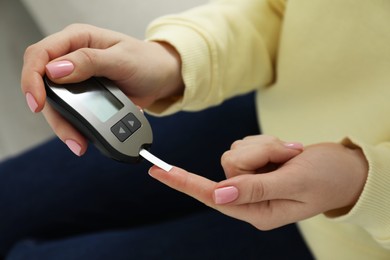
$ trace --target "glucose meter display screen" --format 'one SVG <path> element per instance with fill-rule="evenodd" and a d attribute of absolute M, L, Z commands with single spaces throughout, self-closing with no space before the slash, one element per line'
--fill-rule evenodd
<path fill-rule="evenodd" d="M 100 121 L 105 122 L 120 110 L 123 106 L 123 104 L 105 88 L 100 86 L 93 86 L 93 89 L 89 86 L 87 91 L 83 91 L 86 89 L 74 88 L 67 88 L 71 93 L 75 94 L 82 104 L 100 120 Z"/>

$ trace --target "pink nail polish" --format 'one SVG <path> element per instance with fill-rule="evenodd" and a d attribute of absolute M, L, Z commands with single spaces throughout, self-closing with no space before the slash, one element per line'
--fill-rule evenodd
<path fill-rule="evenodd" d="M 285 145 L 284 146 L 291 149 L 299 150 L 303 150 L 304 147 L 302 143 L 296 142 L 287 142 L 283 144 Z"/>
<path fill-rule="evenodd" d="M 66 140 L 65 142 L 66 144 L 72 152 L 78 156 L 81 156 L 81 147 L 78 143 L 73 140 Z"/>
<path fill-rule="evenodd" d="M 32 112 L 35 113 L 37 108 L 38 108 L 38 105 L 35 99 L 31 93 L 27 92 L 26 95 L 26 100 L 29 107 Z"/>
<path fill-rule="evenodd" d="M 237 199 L 238 197 L 238 190 L 236 187 L 232 186 L 227 186 L 229 187 L 225 187 L 217 189 L 214 192 L 214 199 L 216 204 L 225 204 L 233 201 Z"/>
<path fill-rule="evenodd" d="M 54 79 L 63 77 L 68 75 L 72 73 L 74 69 L 74 66 L 72 62 L 68 61 L 56 61 L 58 62 L 53 62 L 46 65 L 46 70 L 50 77 Z"/>

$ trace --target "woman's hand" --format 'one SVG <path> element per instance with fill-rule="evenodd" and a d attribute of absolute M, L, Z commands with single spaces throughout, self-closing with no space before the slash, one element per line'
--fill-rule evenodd
<path fill-rule="evenodd" d="M 54 131 L 76 154 L 80 155 L 85 152 L 87 145 L 86 139 L 46 103 L 46 95 L 42 78 L 45 73 L 53 81 L 60 84 L 65 83 L 79 82 L 94 76 L 106 77 L 114 81 L 132 100 L 136 104 L 141 107 L 147 107 L 157 100 L 174 95 L 181 95 L 184 87 L 181 76 L 181 64 L 179 56 L 173 47 L 165 43 L 149 42 L 141 41 L 123 34 L 83 24 L 77 24 L 67 27 L 62 31 L 52 35 L 29 47 L 25 53 L 21 84 L 29 106 L 33 112 L 39 112 L 43 110 L 44 116 Z"/>
<path fill-rule="evenodd" d="M 302 220 L 325 212 L 332 216 L 347 213 L 356 202 L 361 193 L 368 174 L 368 166 L 365 158 L 359 149 L 351 149 L 335 143 L 327 143 L 310 146 L 303 149 L 298 143 L 285 143 L 275 138 L 267 136 L 254 136 L 234 143 L 231 149 L 222 156 L 222 163 L 228 180 L 217 183 L 179 168 L 175 167 L 168 173 L 154 166 L 150 171 L 151 176 L 171 187 L 189 195 L 229 216 L 245 221 L 262 230 L 266 230 Z"/>

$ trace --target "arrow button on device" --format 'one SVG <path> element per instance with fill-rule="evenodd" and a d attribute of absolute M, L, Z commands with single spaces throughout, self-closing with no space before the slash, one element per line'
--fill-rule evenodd
<path fill-rule="evenodd" d="M 140 121 L 136 118 L 134 114 L 130 113 L 127 115 L 121 120 L 129 130 L 133 133 L 138 129 L 142 126 L 141 125 Z"/>
<path fill-rule="evenodd" d="M 123 122 L 119 121 L 119 122 L 115 124 L 115 125 L 111 127 L 111 132 L 122 142 L 126 140 L 132 133 L 125 125 Z"/>

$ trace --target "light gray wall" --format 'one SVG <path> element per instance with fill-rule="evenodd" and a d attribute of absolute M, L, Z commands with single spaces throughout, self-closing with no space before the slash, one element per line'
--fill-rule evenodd
<path fill-rule="evenodd" d="M 38 24 L 45 34 L 50 34 L 59 30 L 71 23 L 78 22 L 91 24 L 122 32 L 139 38 L 143 38 L 145 29 L 148 23 L 155 18 L 166 14 L 179 12 L 198 5 L 208 2 L 208 0 L 108 0 L 29 0 L 21 0 L 29 9 L 35 18 Z"/>
<path fill-rule="evenodd" d="M 20 90 L 20 74 L 22 66 L 22 59 L 25 48 L 29 45 L 41 39 L 41 34 L 29 15 L 18 0 L 0 0 L 0 160 L 11 155 L 18 153 L 46 139 L 51 135 L 51 131 L 41 115 L 33 115 L 27 107 L 25 99 Z"/>

